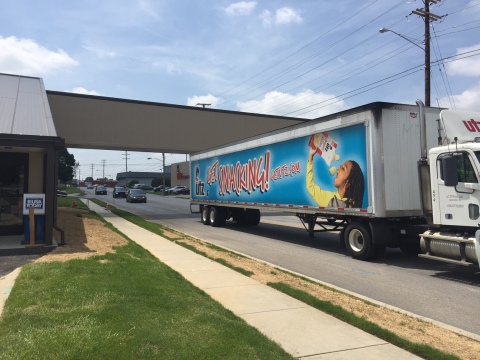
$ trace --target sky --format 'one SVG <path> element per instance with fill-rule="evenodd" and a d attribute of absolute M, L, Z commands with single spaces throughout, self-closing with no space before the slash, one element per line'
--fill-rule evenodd
<path fill-rule="evenodd" d="M 424 19 L 411 12 L 425 7 L 422 0 L 397 1 L 393 0 L 261 0 L 257 1 L 195 0 L 86 0 L 74 1 L 52 0 L 3 0 L 0 12 L 0 73 L 41 77 L 47 90 L 192 106 L 202 103 L 209 104 L 209 108 L 303 118 L 315 118 L 376 101 L 415 104 L 416 99 L 424 100 Z M 441 17 L 430 23 L 431 43 L 431 105 L 453 109 L 480 111 L 480 0 L 436 0 L 430 6 L 430 12 Z M 126 156 L 129 171 L 161 171 L 161 154 L 77 149 L 68 148 L 80 165 L 78 175 L 82 179 L 87 176 L 115 178 L 116 174 L 125 170 Z M 166 165 L 186 160 L 186 154 L 166 154 Z M 391 31 L 380 33 L 382 27 Z"/>

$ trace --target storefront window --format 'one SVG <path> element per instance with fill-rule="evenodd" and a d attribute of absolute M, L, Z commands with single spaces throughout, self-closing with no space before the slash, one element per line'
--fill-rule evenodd
<path fill-rule="evenodd" d="M 26 183 L 28 164 L 28 154 L 10 153 L 0 153 L 0 236 L 4 235 L 23 234 L 23 216 L 22 209 L 23 195 L 26 189 Z"/>

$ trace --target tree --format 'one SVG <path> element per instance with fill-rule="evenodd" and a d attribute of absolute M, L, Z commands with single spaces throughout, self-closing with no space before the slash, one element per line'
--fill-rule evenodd
<path fill-rule="evenodd" d="M 138 180 L 132 180 L 128 183 L 128 187 L 130 188 L 134 188 L 132 187 L 136 184 L 138 184 Z"/>
<path fill-rule="evenodd" d="M 163 184 L 162 181 L 162 179 L 158 178 L 154 178 L 151 182 L 151 186 L 154 187 L 156 187 L 162 184 Z"/>
<path fill-rule="evenodd" d="M 58 152 L 58 178 L 61 182 L 66 183 L 72 180 L 74 176 L 74 172 L 75 160 L 74 155 L 69 153 L 67 149 Z"/>
<path fill-rule="evenodd" d="M 151 183 L 152 188 L 153 187 L 156 187 L 162 185 L 163 185 L 163 178 L 154 178 Z M 170 178 L 168 177 L 169 178 L 165 178 L 165 184 L 166 186 L 170 186 Z"/>

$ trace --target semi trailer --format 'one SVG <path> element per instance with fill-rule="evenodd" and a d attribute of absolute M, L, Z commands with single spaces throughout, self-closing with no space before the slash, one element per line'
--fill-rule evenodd
<path fill-rule="evenodd" d="M 191 209 L 198 205 L 202 223 L 214 227 L 223 227 L 229 219 L 241 225 L 259 225 L 262 212 L 283 212 L 296 214 L 311 238 L 317 232 L 338 232 L 340 242 L 354 259 L 365 260 L 381 257 L 387 247 L 398 247 L 406 253 L 463 265 L 480 264 L 480 113 L 443 110 L 438 108 L 425 107 L 419 99 L 416 105 L 376 102 L 191 155 Z"/>

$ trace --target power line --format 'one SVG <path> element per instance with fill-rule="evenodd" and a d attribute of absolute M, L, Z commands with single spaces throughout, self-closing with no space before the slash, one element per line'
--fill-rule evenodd
<path fill-rule="evenodd" d="M 374 18 L 367 23 L 357 28 L 341 39 L 333 42 L 320 51 L 294 64 L 272 76 L 256 84 L 251 86 L 247 89 L 240 92 L 244 92 L 241 96 L 237 96 L 234 100 L 237 101 L 243 96 L 250 94 L 255 90 L 259 90 L 260 86 L 268 84 L 289 73 L 300 66 L 305 64 L 312 59 L 317 57 L 325 52 L 350 38 L 363 28 L 367 27 L 370 23 L 391 11 L 404 3 L 404 1 L 400 1 L 400 2 Z M 365 10 L 377 1 L 371 3 L 360 11 L 355 14 L 348 19 L 343 21 L 313 41 L 308 44 L 309 45 L 345 23 L 350 19 L 358 15 L 360 12 Z M 233 101 L 233 100 L 224 100 L 223 105 Z M 292 81 L 306 74 L 305 73 L 292 80 Z M 291 56 L 291 55 L 282 60 L 283 61 Z M 237 95 L 240 93 L 238 92 L 233 95 Z M 279 86 L 271 89 L 272 90 L 279 87 Z M 306 47 L 302 47 L 303 50 Z M 297 50 L 294 54 L 298 52 Z M 307 73 L 311 71 L 310 69 Z M 228 108 L 228 106 L 224 108 Z"/>
<path fill-rule="evenodd" d="M 260 81 L 246 89 L 245 88 L 238 91 L 227 99 L 227 103 L 223 103 L 224 106 L 230 102 L 238 101 L 242 98 L 246 98 L 245 102 L 255 99 L 255 94 L 261 92 L 260 87 L 270 84 L 281 79 L 285 79 L 282 83 L 275 86 L 271 86 L 268 90 L 262 90 L 263 94 L 274 90 L 280 91 L 280 88 L 297 81 L 298 83 L 291 87 L 287 92 L 291 90 L 300 88 L 315 81 L 327 75 L 331 76 L 333 73 L 337 73 L 341 69 L 346 69 L 359 59 L 369 55 L 364 54 L 359 58 L 353 58 L 346 64 L 338 67 L 332 71 L 329 71 L 329 74 L 324 74 L 314 79 L 309 79 L 305 82 L 298 82 L 302 77 L 312 74 L 313 71 L 321 69 L 330 62 L 325 60 L 319 65 L 312 66 L 301 74 L 287 78 L 287 74 L 292 74 L 293 71 L 298 69 L 312 59 L 312 56 L 308 57 L 296 62 L 273 75 Z M 332 87 L 363 73 L 368 70 L 375 68 L 375 63 L 379 64 L 382 62 L 378 62 L 377 59 L 361 66 L 363 71 L 358 71 L 358 67 L 350 72 L 350 74 L 356 74 L 349 76 L 348 73 L 340 76 L 336 76 L 335 80 L 330 81 L 327 87 L 323 84 L 315 89 L 331 87 Z M 443 79 L 446 88 L 450 88 L 450 94 L 452 93 L 448 78 L 445 69 L 445 65 L 436 63 L 435 66 L 438 66 L 441 78 L 446 77 Z M 380 15 L 372 18 L 365 25 L 357 27 L 357 31 L 364 28 L 375 20 L 380 18 L 388 12 L 388 10 Z M 351 45 L 350 48 L 358 48 L 362 44 L 367 43 L 369 39 L 373 40 L 372 36 L 359 43 L 357 42 Z M 333 48 L 330 44 L 321 51 L 313 55 L 313 58 L 317 57 L 325 51 Z M 435 76 L 432 76 L 432 82 L 436 92 L 440 92 Z M 344 51 L 336 54 L 330 57 L 331 61 L 338 57 L 343 56 L 349 51 Z M 270 110 L 278 110 L 278 108 L 286 107 L 287 103 L 284 103 L 269 109 Z M 466 10 L 464 9 L 463 9 L 446 14 L 450 17 L 455 14 Z M 441 22 L 444 17 L 433 14 L 437 20 L 437 22 Z M 350 33 L 336 42 L 340 42 L 352 36 Z M 286 102 L 288 103 L 292 103 L 300 101 L 299 97 L 294 99 Z M 436 5 L 443 6 L 445 2 L 433 1 Z M 442 58 L 442 53 L 439 51 L 435 53 L 437 58 Z M 389 11 L 403 4 L 403 1 L 392 7 Z M 457 28 L 461 26 L 466 26 L 476 22 L 471 22 L 457 26 Z M 301 98 L 308 98 L 310 93 L 306 93 Z M 291 57 L 289 56 L 281 60 L 282 62 Z M 415 14 L 404 17 L 407 19 L 416 14 Z M 316 40 L 324 36 L 326 34 L 322 34 L 321 36 L 315 39 Z M 445 74 L 442 74 L 442 66 Z M 399 19 L 396 23 L 397 25 L 400 21 Z M 430 0 L 428 5 L 433 2 Z M 426 14 L 423 11 L 423 17 Z M 299 50 L 293 53 L 297 54 Z M 441 36 L 448 35 L 446 34 L 442 34 Z M 432 14 L 428 10 L 429 15 Z M 415 41 L 413 37 L 411 41 Z M 272 67 L 265 69 L 267 70 L 272 68 Z M 436 46 L 439 50 L 439 45 Z M 264 70 L 264 75 L 267 75 Z M 245 84 L 248 80 L 242 83 Z M 340 22 L 339 25 L 344 23 Z M 473 30 L 475 27 L 471 27 Z M 229 106 L 224 107 L 228 108 Z"/>
<path fill-rule="evenodd" d="M 295 116 L 300 116 L 319 109 L 322 107 L 311 108 L 329 101 L 333 101 L 330 105 L 336 102 L 341 101 L 385 85 L 400 78 L 412 75 L 422 70 L 422 65 L 417 66 L 382 79 L 360 87 L 323 101 L 282 115 L 283 116 L 290 116 L 303 110 L 310 109 Z M 461 60 L 463 59 L 480 55 L 480 48 L 472 50 L 436 61 L 433 65 L 438 65 L 439 62 L 446 63 Z M 343 96 L 351 94 L 353 95 L 346 97 Z M 360 92 L 359 90 L 364 90 Z M 324 105 L 323 107 L 328 105 Z"/>

